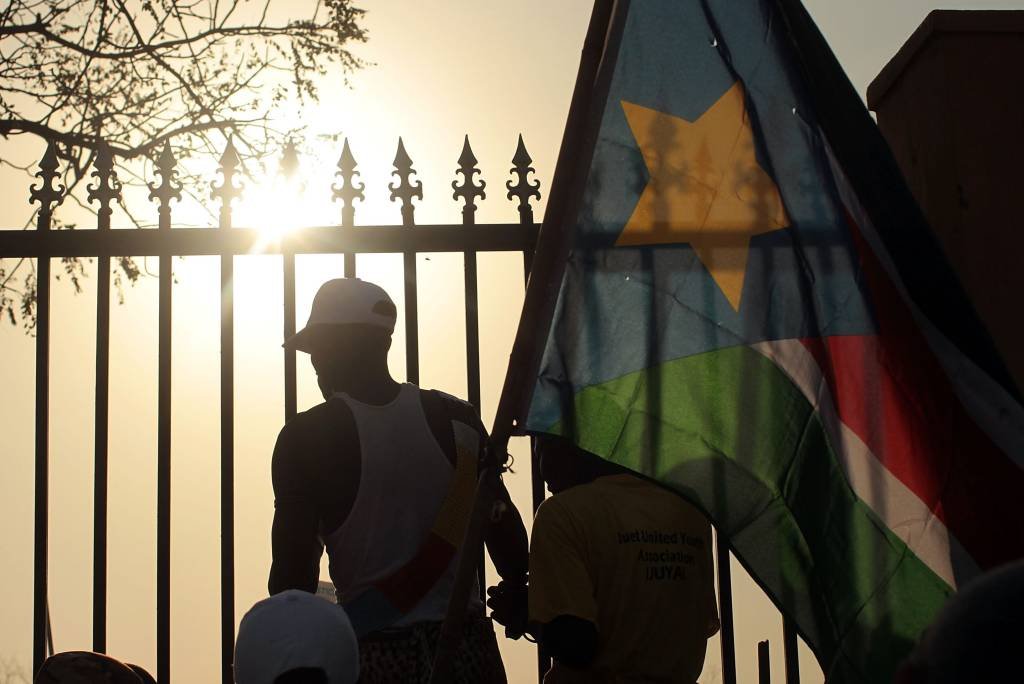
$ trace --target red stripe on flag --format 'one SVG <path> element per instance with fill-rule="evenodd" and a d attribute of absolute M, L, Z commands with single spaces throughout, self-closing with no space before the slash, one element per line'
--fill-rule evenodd
<path fill-rule="evenodd" d="M 1024 508 L 1019 500 L 1024 494 L 1024 472 L 1003 453 L 967 413 L 948 378 L 913 319 L 911 312 L 851 220 L 850 224 L 861 258 L 861 265 L 878 323 L 878 336 L 848 336 L 804 341 L 827 378 L 840 419 L 862 440 L 886 468 L 931 508 L 983 570 L 1024 556 Z"/>

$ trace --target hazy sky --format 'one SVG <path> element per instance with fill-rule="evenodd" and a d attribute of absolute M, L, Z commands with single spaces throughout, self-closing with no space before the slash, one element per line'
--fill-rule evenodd
<path fill-rule="evenodd" d="M 317 136 L 339 132 L 349 136 L 368 190 L 356 223 L 397 223 L 400 216 L 385 191 L 397 137 L 401 134 L 425 188 L 416 219 L 423 223 L 458 222 L 459 214 L 449 190 L 464 134 L 468 132 L 488 186 L 477 221 L 516 221 L 516 214 L 503 189 L 518 133 L 523 134 L 547 195 L 591 4 L 588 0 L 524 0 L 514 3 L 459 1 L 420 2 L 366 1 L 370 41 L 357 52 L 372 64 L 354 76 L 347 90 L 336 77 L 323 84 L 321 106 L 304 114 L 309 130 L 303 145 L 304 196 L 287 198 L 254 180 L 236 216 L 237 225 L 264 225 L 270 220 L 324 225 L 338 221 L 327 190 L 340 147 Z M 219 659 L 219 565 L 218 266 L 214 257 L 175 260 L 173 374 L 172 668 L 176 681 L 214 681 Z M 112 312 L 111 359 L 109 649 L 114 654 L 153 668 L 155 652 L 156 279 L 144 278 Z M 91 277 L 78 297 L 64 281 L 53 287 L 51 380 L 51 602 L 57 650 L 89 648 L 91 629 L 92 470 L 95 288 Z M 280 258 L 252 256 L 236 258 L 236 603 L 238 615 L 265 594 L 272 498 L 269 477 L 270 450 L 283 418 Z M 3 409 L 0 413 L 4 475 L 0 480 L 0 606 L 0 657 L 13 657 L 28 671 L 31 640 L 34 342 L 7 324 L 0 326 Z M 936 3 L 920 0 L 807 0 L 807 5 L 861 94 L 870 81 Z M 421 384 L 465 395 L 461 255 L 420 256 Z M 481 256 L 481 336 L 484 420 L 491 422 L 522 300 L 521 258 L 516 255 Z M 735 564 L 740 681 L 753 681 L 757 640 L 772 640 L 774 681 L 782 681 L 778 614 Z M 318 283 L 341 273 L 340 257 L 300 257 L 297 263 L 298 320 L 301 326 Z M 21 227 L 28 214 L 26 178 L 3 169 L 0 173 L 0 227 Z M 360 257 L 360 276 L 380 282 L 403 307 L 399 256 Z M 502 643 L 512 681 L 528 681 L 533 671 L 532 646 Z M 520 443 L 511 488 L 522 510 L 529 511 L 529 466 Z M 0 156 L 22 162 L 38 157 L 43 147 L 37 140 L 0 141 Z M 299 358 L 299 410 L 320 401 L 307 360 Z M 397 377 L 404 377 L 404 331 L 399 323 L 392 361 Z M 720 682 L 716 639 L 701 683 Z M 1012 8 L 1019 2 L 960 2 L 959 8 Z M 803 652 L 804 682 L 821 681 L 811 658 Z M 88 227 L 90 220 L 70 205 L 63 215 Z M 179 212 L 180 221 L 203 222 L 203 214 L 193 209 Z M 156 259 L 143 264 L 155 274 Z"/>

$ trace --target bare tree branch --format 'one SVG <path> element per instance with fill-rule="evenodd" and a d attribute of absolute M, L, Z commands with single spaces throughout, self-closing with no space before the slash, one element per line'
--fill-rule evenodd
<path fill-rule="evenodd" d="M 206 132 L 212 130 L 228 130 L 245 126 L 260 121 L 254 120 L 227 119 L 184 125 L 153 138 L 147 143 L 129 148 L 107 144 L 114 155 L 127 160 L 151 154 L 154 150 L 162 148 L 166 142 L 184 135 Z M 47 140 L 52 140 L 73 148 L 97 149 L 104 142 L 104 138 L 94 135 L 75 133 L 64 133 L 45 125 L 30 121 L 9 119 L 0 121 L 0 137 L 21 133 L 30 133 Z"/>
<path fill-rule="evenodd" d="M 361 10 L 352 6 L 353 0 L 265 0 L 248 8 L 242 1 L 179 0 L 10 0 L 0 4 L 0 143 L 27 134 L 57 145 L 63 181 L 75 204 L 90 205 L 80 197 L 96 151 L 105 145 L 113 152 L 119 175 L 128 183 L 141 185 L 139 160 L 150 160 L 168 143 L 179 160 L 186 193 L 200 179 L 185 168 L 189 160 L 222 147 L 225 134 L 233 134 L 243 163 L 264 157 L 280 140 L 274 122 L 283 109 L 293 109 L 318 99 L 316 79 L 332 71 L 341 82 L 363 63 L 349 51 L 350 46 L 366 40 Z M 32 259 L 0 263 L 0 315 L 33 327 L 35 285 Z M 133 282 L 141 273 L 133 261 L 122 260 L 115 271 L 115 282 Z M 83 274 L 80 263 L 64 262 L 64 273 L 75 285 Z M 269 19 L 282 14 L 294 18 L 281 25 Z M 0 164 L 16 165 L 0 157 Z M 133 211 L 126 214 L 137 224 Z"/>

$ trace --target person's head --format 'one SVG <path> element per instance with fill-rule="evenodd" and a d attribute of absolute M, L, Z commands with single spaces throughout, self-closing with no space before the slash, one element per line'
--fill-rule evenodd
<path fill-rule="evenodd" d="M 90 684 L 102 682 L 106 684 L 140 684 L 153 680 L 140 668 L 129 665 L 103 654 L 83 651 L 69 651 L 55 654 L 46 659 L 34 678 L 35 684 Z"/>
<path fill-rule="evenodd" d="M 567 438 L 548 434 L 539 434 L 535 436 L 539 460 L 541 475 L 552 493 L 557 493 L 574 486 L 587 483 L 598 477 L 623 471 L 623 469 L 595 455 L 580 448 Z"/>
<path fill-rule="evenodd" d="M 354 377 L 363 379 L 387 373 L 387 357 L 397 317 L 397 309 L 388 294 L 377 285 L 354 278 L 342 278 L 327 281 L 320 288 L 314 298 L 309 319 L 305 327 L 284 343 L 285 347 L 309 353 L 318 377 L 318 383 L 325 396 L 343 387 Z"/>
<path fill-rule="evenodd" d="M 359 657 L 356 636 L 343 608 L 313 594 L 296 590 L 289 590 L 258 602 L 243 617 L 235 644 L 234 665 L 234 679 L 237 684 L 353 684 L 359 678 Z"/>
<path fill-rule="evenodd" d="M 387 373 L 387 356 L 392 342 L 391 331 L 376 325 L 353 323 L 348 324 L 320 326 L 311 337 L 308 349 L 321 391 L 326 398 L 334 391 L 346 388 L 353 378 L 382 377 Z"/>
<path fill-rule="evenodd" d="M 912 653 L 902 665 L 895 680 L 896 684 L 951 684 L 961 682 L 1001 682 L 1018 681 L 1011 673 L 1020 673 L 1019 652 L 1024 642 L 1024 561 L 1017 561 L 993 570 L 969 583 L 949 600 L 926 631 Z"/>

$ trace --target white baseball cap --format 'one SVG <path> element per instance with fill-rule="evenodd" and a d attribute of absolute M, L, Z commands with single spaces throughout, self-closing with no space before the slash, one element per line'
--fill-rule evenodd
<path fill-rule="evenodd" d="M 351 324 L 366 324 L 383 328 L 392 334 L 395 327 L 397 312 L 395 305 L 385 290 L 377 285 L 357 278 L 340 278 L 327 281 L 318 290 L 313 301 L 309 318 L 305 327 L 285 342 L 284 347 L 310 353 L 313 338 L 318 330 L 328 326 Z"/>
<path fill-rule="evenodd" d="M 288 590 L 256 603 L 242 619 L 236 640 L 234 656 L 234 681 L 239 684 L 272 684 L 279 675 L 298 668 L 320 668 L 326 675 L 328 684 L 354 684 L 359 678 L 359 656 L 356 636 L 344 609 L 310 593 L 298 590 Z"/>

